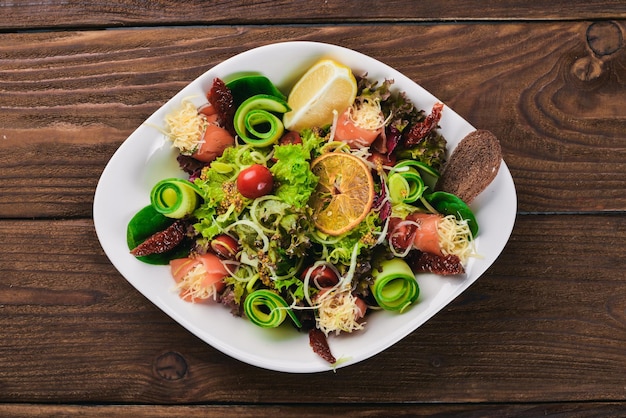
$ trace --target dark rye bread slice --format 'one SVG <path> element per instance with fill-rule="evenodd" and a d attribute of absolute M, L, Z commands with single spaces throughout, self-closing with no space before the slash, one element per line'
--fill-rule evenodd
<path fill-rule="evenodd" d="M 436 189 L 454 194 L 465 202 L 469 204 L 491 183 L 498 173 L 502 158 L 501 146 L 494 134 L 485 130 L 476 130 L 468 135 L 459 142 L 445 166 Z"/>

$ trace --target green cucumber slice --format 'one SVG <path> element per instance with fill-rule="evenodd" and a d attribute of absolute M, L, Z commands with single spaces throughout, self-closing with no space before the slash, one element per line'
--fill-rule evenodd
<path fill-rule="evenodd" d="M 200 192 L 199 188 L 187 180 L 176 178 L 170 178 L 159 181 L 153 188 L 150 195 L 151 203 L 155 210 L 167 217 L 171 218 L 180 219 L 190 214 L 197 208 L 200 198 L 199 194 Z"/>
<path fill-rule="evenodd" d="M 253 323 L 258 326 L 266 328 L 274 328 L 282 325 L 288 314 L 297 327 L 301 327 L 301 324 L 291 310 L 288 304 L 281 296 L 276 293 L 266 289 L 260 289 L 251 293 L 245 298 L 244 305 L 244 312 L 247 318 Z"/>
<path fill-rule="evenodd" d="M 390 260 L 386 260 L 380 263 L 380 266 L 372 271 L 374 282 L 370 287 L 372 294 L 380 307 L 386 310 L 404 312 L 410 305 L 416 301 L 420 294 L 419 286 L 411 269 L 403 259 L 395 258 Z"/>
<path fill-rule="evenodd" d="M 430 166 L 426 164 L 419 161 L 413 160 L 404 160 L 399 162 L 393 167 L 392 172 L 401 171 L 405 170 L 409 167 L 412 167 L 417 170 L 422 178 L 424 185 L 430 189 L 430 190 L 434 190 L 437 182 L 441 175 L 437 170 Z"/>
<path fill-rule="evenodd" d="M 274 114 L 282 114 L 290 110 L 285 100 L 269 95 L 263 94 L 259 94 L 246 99 L 236 110 L 234 118 L 234 127 L 237 134 L 244 142 L 259 147 L 266 147 L 272 145 L 277 142 L 284 132 L 284 126 L 280 118 Z"/>

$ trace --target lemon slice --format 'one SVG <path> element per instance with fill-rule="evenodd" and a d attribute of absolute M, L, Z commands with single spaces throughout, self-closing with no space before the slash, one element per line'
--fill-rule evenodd
<path fill-rule="evenodd" d="M 292 110 L 284 114 L 283 122 L 286 129 L 299 132 L 306 128 L 321 127 L 331 124 L 333 120 L 333 112 L 341 113 L 354 102 L 357 92 L 357 85 L 356 80 L 350 68 L 331 59 L 322 59 L 312 66 L 295 84 L 288 97 L 288 106 Z"/>
<path fill-rule="evenodd" d="M 349 231 L 358 225 L 367 215 L 371 209 L 374 197 L 374 184 L 370 169 L 361 159 L 351 154 L 339 152 L 330 152 L 319 157 L 311 163 L 311 170 L 319 179 L 316 189 L 312 195 L 309 203 L 313 211 L 313 219 L 316 227 L 321 231 L 332 236 L 337 236 Z"/>

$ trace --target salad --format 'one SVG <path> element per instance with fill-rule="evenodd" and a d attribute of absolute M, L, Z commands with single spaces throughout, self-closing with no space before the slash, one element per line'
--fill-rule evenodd
<path fill-rule="evenodd" d="M 454 195 L 437 189 L 437 181 L 446 162 L 446 140 L 437 130 L 444 107 L 440 102 L 427 111 L 415 107 L 402 91 L 393 91 L 393 80 L 371 80 L 332 60 L 322 60 L 307 70 L 289 92 L 283 92 L 261 73 L 213 80 L 205 105 L 198 107 L 187 99 L 164 119 L 161 129 L 177 150 L 182 178 L 164 178 L 152 187 L 149 205 L 139 210 L 127 225 L 128 250 L 141 262 L 170 265 L 174 286 L 181 298 L 192 303 L 218 303 L 259 327 L 277 327 L 287 323 L 308 334 L 313 350 L 330 363 L 337 363 L 328 345 L 327 336 L 355 332 L 367 327 L 367 314 L 378 309 L 402 313 L 418 302 L 420 290 L 414 275 L 424 272 L 446 275 L 462 275 L 469 257 L 475 256 L 474 239 L 478 233 L 476 218 L 466 203 Z M 315 74 L 330 69 L 333 75 L 324 79 Z"/>

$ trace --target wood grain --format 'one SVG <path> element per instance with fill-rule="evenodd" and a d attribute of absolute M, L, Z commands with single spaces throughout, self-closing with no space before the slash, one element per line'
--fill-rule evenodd
<path fill-rule="evenodd" d="M 8 30 L 40 28 L 95 28 L 128 26 L 203 25 L 226 24 L 231 25 L 254 24 L 332 23 L 397 22 L 454 21 L 475 20 L 481 21 L 502 20 L 514 21 L 525 20 L 564 20 L 617 19 L 626 17 L 626 5 L 617 0 L 557 0 L 548 2 L 516 0 L 482 3 L 477 8 L 475 3 L 461 0 L 449 0 L 444 3 L 433 0 L 416 1 L 406 0 L 390 0 L 383 2 L 373 0 L 355 1 L 321 0 L 310 1 L 306 0 L 290 1 L 285 0 L 267 1 L 224 0 L 207 2 L 200 0 L 185 1 L 183 5 L 173 0 L 150 1 L 148 6 L 144 1 L 133 0 L 90 1 L 52 2 L 39 0 L 26 2 L 0 1 L 0 30 Z"/>
<path fill-rule="evenodd" d="M 624 72 L 626 57 L 621 37 L 624 22 L 566 22 L 562 23 L 461 24 L 432 26 L 392 25 L 382 38 L 376 26 L 362 27 L 358 34 L 350 27 L 319 26 L 262 28 L 254 27 L 182 28 L 104 31 L 1 34 L 0 54 L 3 58 L 0 81 L 0 216 L 7 218 L 32 217 L 89 217 L 97 179 L 109 158 L 128 135 L 181 88 L 215 64 L 249 48 L 273 42 L 303 39 L 334 43 L 356 49 L 390 64 L 429 90 L 479 128 L 491 130 L 501 139 L 505 158 L 517 186 L 520 212 L 577 212 L 618 211 L 626 209 L 626 126 Z"/>
<path fill-rule="evenodd" d="M 532 417 L 544 415 L 598 417 L 626 415 L 626 257 L 622 251 L 626 244 L 626 55 L 624 51 L 626 3 L 615 0 L 502 1 L 477 3 L 458 0 L 320 1 L 177 1 L 82 0 L 73 2 L 0 0 L 0 351 L 0 415 L 5 416 L 287 416 L 501 416 Z M 92 221 L 93 196 L 99 176 L 113 153 L 135 128 L 179 90 L 214 65 L 250 48 L 289 40 L 315 40 L 353 48 L 393 66 L 440 98 L 476 127 L 493 131 L 499 137 L 516 185 L 519 213 L 511 239 L 494 265 L 471 288 L 411 335 L 377 356 L 333 373 L 292 375 L 264 370 L 239 362 L 205 344 L 152 305 L 115 270 L 98 243 Z"/>
<path fill-rule="evenodd" d="M 474 418 L 482 418 L 486 416 L 513 416 L 519 418 L 534 418 L 538 416 L 577 416 L 589 418 L 619 417 L 625 413 L 625 405 L 618 403 L 604 403 L 593 402 L 587 403 L 506 404 L 458 405 L 448 404 L 387 404 L 383 406 L 373 405 L 301 405 L 297 404 L 283 405 L 195 405 L 176 406 L 146 405 L 88 405 L 84 406 L 70 405 L 24 405 L 18 404 L 0 405 L 0 414 L 15 417 L 85 416 L 96 417 L 120 417 L 133 416 L 138 418 L 151 417 L 165 417 L 176 418 L 193 416 L 231 418 L 252 418 L 276 416 L 320 417 L 340 415 L 347 418 L 355 418 L 435 416 Z"/>
<path fill-rule="evenodd" d="M 510 242 L 495 264 L 466 293 L 398 344 L 371 359 L 337 371 L 303 376 L 272 372 L 238 362 L 202 342 L 159 311 L 120 276 L 101 251 L 90 220 L 0 222 L 0 312 L 0 358 L 4 359 L 0 374 L 0 402 L 127 403 L 179 404 L 184 403 L 283 403 L 338 404 L 363 402 L 363 393 L 374 403 L 459 403 L 623 401 L 626 378 L 626 283 L 616 268 L 625 264 L 626 229 L 623 216 L 520 215 Z"/>

